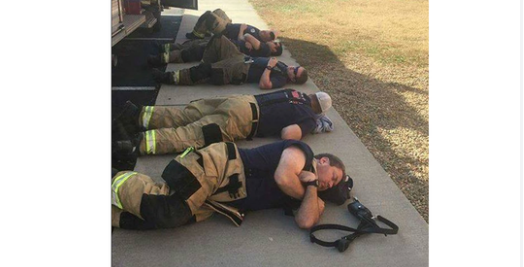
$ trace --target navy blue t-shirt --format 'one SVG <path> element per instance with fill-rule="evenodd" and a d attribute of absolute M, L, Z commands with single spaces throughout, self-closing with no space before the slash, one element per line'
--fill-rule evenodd
<path fill-rule="evenodd" d="M 250 65 L 246 81 L 248 83 L 259 83 L 260 79 L 268 64 L 270 58 L 264 57 L 256 57 L 252 58 L 254 62 Z M 270 76 L 270 80 L 272 84 L 272 88 L 279 88 L 284 86 L 287 82 L 287 65 L 279 61 L 275 67 L 271 71 Z"/>
<path fill-rule="evenodd" d="M 246 41 L 242 41 L 240 40 L 236 41 L 234 40 L 230 40 L 239 48 L 240 52 L 253 57 L 268 57 L 271 55 L 271 51 L 269 47 L 266 43 L 260 43 L 260 47 L 258 51 L 254 49 L 250 50 L 246 47 Z"/>
<path fill-rule="evenodd" d="M 226 27 L 225 36 L 230 39 L 233 40 L 238 40 L 239 31 L 242 24 L 228 24 Z M 247 33 L 251 34 L 252 36 L 261 41 L 259 33 L 260 31 L 259 29 L 250 25 L 247 25 L 247 27 L 242 34 L 243 35 Z"/>
<path fill-rule="evenodd" d="M 297 208 L 300 204 L 300 200 L 296 200 L 282 192 L 276 183 L 274 175 L 279 163 L 282 153 L 287 147 L 296 146 L 300 148 L 306 154 L 306 165 L 303 169 L 311 171 L 311 164 L 314 155 L 312 150 L 306 143 L 295 140 L 285 140 L 251 149 L 239 149 L 239 153 L 243 163 L 246 174 L 246 178 L 247 198 L 226 203 L 237 208 L 241 211 L 251 211 L 264 209 L 290 207 L 291 208 Z"/>
<path fill-rule="evenodd" d="M 301 128 L 302 136 L 309 134 L 316 126 L 316 115 L 311 106 L 311 100 L 307 94 L 291 89 L 283 90 L 266 94 L 255 95 L 255 98 L 259 106 L 259 123 L 256 135 L 257 137 L 280 136 L 282 129 L 290 125 L 296 124 Z M 272 104 L 268 104 L 267 100 L 268 96 L 274 98 L 285 99 L 285 101 L 276 102 Z M 298 101 L 293 101 L 293 99 L 298 99 Z"/>

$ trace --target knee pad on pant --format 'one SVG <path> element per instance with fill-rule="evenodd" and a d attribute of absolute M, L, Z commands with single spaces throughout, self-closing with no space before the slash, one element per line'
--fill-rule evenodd
<path fill-rule="evenodd" d="M 175 160 L 171 160 L 164 170 L 161 176 L 166 182 L 169 187 L 176 192 L 176 194 L 184 200 L 186 200 L 190 197 L 197 191 L 201 188 L 201 185 L 195 176 L 184 166 Z"/>
<path fill-rule="evenodd" d="M 205 48 L 203 47 L 194 46 L 187 49 L 185 49 L 181 51 L 181 57 L 183 62 L 187 62 L 200 61 L 203 57 Z"/>
<path fill-rule="evenodd" d="M 222 68 L 213 68 L 211 72 L 211 83 L 215 85 L 223 85 L 228 83 L 228 81 L 226 81 L 224 71 Z"/>
<path fill-rule="evenodd" d="M 213 124 L 206 125 L 202 127 L 202 131 L 204 136 L 204 140 L 205 146 L 207 146 L 214 143 L 222 142 L 223 140 L 222 133 L 220 128 L 219 125 L 213 123 Z"/>
<path fill-rule="evenodd" d="M 140 213 L 146 222 L 153 224 L 158 228 L 170 228 L 180 226 L 186 224 L 193 216 L 189 207 L 186 202 L 177 195 L 168 196 L 164 195 L 153 195 L 143 194 L 141 200 Z"/>
<path fill-rule="evenodd" d="M 190 68 L 190 77 L 193 82 L 197 82 L 209 78 L 211 75 L 212 68 L 210 63 L 202 63 L 197 66 L 193 67 Z"/>

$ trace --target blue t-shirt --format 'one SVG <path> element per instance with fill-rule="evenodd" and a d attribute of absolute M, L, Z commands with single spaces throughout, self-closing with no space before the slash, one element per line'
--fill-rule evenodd
<path fill-rule="evenodd" d="M 255 98 L 259 106 L 259 122 L 256 137 L 280 136 L 282 129 L 290 125 L 296 124 L 301 128 L 302 136 L 309 134 L 316 126 L 316 115 L 311 106 L 311 100 L 307 94 L 291 89 L 287 89 L 279 91 L 265 94 L 255 95 Z"/>
<path fill-rule="evenodd" d="M 252 58 L 254 62 L 250 65 L 246 81 L 248 83 L 259 83 L 260 79 L 268 64 L 270 58 L 264 57 L 256 57 Z M 275 67 L 271 71 L 270 76 L 270 80 L 272 84 L 272 88 L 279 88 L 284 86 L 287 82 L 288 75 L 287 74 L 287 65 L 284 63 L 279 61 Z"/>
<path fill-rule="evenodd" d="M 240 51 L 244 54 L 254 57 L 268 57 L 271 55 L 271 51 L 269 47 L 266 43 L 260 43 L 260 45 L 259 50 L 255 50 L 254 48 L 250 50 L 246 47 L 246 41 L 242 41 L 238 40 L 240 41 L 231 41 L 235 44 L 236 44 Z"/>
<path fill-rule="evenodd" d="M 242 24 L 228 24 L 224 33 L 224 35 L 228 38 L 232 40 L 238 40 L 239 31 Z M 259 33 L 260 31 L 259 29 L 250 25 L 247 25 L 247 27 L 242 34 L 243 35 L 247 33 L 251 34 L 252 36 L 261 41 Z"/>
<path fill-rule="evenodd" d="M 300 200 L 296 200 L 282 192 L 276 183 L 274 176 L 280 160 L 282 153 L 287 147 L 296 146 L 302 150 L 306 156 L 306 165 L 302 169 L 312 171 L 311 163 L 313 160 L 314 155 L 312 150 L 306 143 L 295 140 L 285 140 L 251 149 L 239 149 L 239 153 L 243 163 L 246 174 L 246 178 L 247 198 L 226 203 L 229 205 L 237 208 L 241 211 L 251 211 L 264 209 L 289 207 L 297 209 L 300 204 Z"/>

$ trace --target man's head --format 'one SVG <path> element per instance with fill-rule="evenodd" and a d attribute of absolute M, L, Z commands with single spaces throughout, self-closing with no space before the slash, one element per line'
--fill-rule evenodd
<path fill-rule="evenodd" d="M 293 83 L 298 84 L 303 84 L 307 81 L 308 77 L 308 73 L 307 73 L 306 69 L 300 66 L 288 66 L 287 72 L 289 80 Z"/>
<path fill-rule="evenodd" d="M 350 198 L 350 192 L 353 186 L 353 181 L 346 173 L 345 166 L 339 158 L 331 154 L 323 153 L 315 156 L 317 163 L 317 175 L 319 184 L 318 191 L 318 196 L 325 201 L 329 201 L 335 204 L 340 205 Z"/>
<path fill-rule="evenodd" d="M 337 157 L 331 154 L 327 153 L 323 153 L 314 156 L 317 161 L 317 174 L 319 183 L 318 191 L 324 191 L 337 185 L 345 176 L 345 166 L 341 160 Z"/>
<path fill-rule="evenodd" d="M 274 41 L 276 38 L 276 31 L 272 30 L 261 30 L 259 33 L 259 34 L 261 41 L 265 42 Z"/>
<path fill-rule="evenodd" d="M 271 52 L 271 56 L 279 56 L 281 55 L 283 50 L 282 45 L 280 42 L 268 42 L 265 44 L 267 44 Z"/>
<path fill-rule="evenodd" d="M 331 108 L 332 104 L 332 100 L 330 96 L 327 93 L 323 92 L 318 92 L 314 94 L 310 94 L 309 96 L 311 100 L 311 105 L 313 109 L 314 112 L 318 114 L 324 114 Z"/>

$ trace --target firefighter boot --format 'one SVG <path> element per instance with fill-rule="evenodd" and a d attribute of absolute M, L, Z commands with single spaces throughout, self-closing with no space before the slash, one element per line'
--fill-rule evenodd
<path fill-rule="evenodd" d="M 152 74 L 154 78 L 155 81 L 159 83 L 170 84 L 174 84 L 173 77 L 173 72 L 164 72 L 154 68 L 153 70 L 152 68 Z"/>
<path fill-rule="evenodd" d="M 127 140 L 123 140 L 114 142 L 112 145 L 113 155 L 121 159 L 125 159 L 134 158 L 140 156 L 139 150 L 139 146 L 141 141 L 143 137 L 143 133 L 138 133 L 134 138 Z"/>
<path fill-rule="evenodd" d="M 135 105 L 130 101 L 127 101 L 119 114 L 115 118 L 112 123 L 115 125 L 121 124 L 128 135 L 134 135 L 141 130 L 138 123 L 139 116 L 142 108 Z M 130 139 L 124 135 L 125 139 Z"/>
<path fill-rule="evenodd" d="M 162 58 L 162 54 L 158 55 L 150 55 L 148 58 L 147 62 L 150 66 L 155 67 L 163 66 L 167 64 L 168 63 L 163 62 Z"/>

